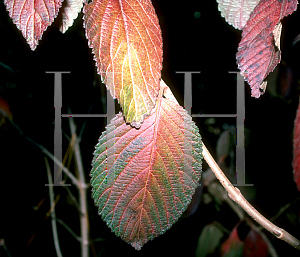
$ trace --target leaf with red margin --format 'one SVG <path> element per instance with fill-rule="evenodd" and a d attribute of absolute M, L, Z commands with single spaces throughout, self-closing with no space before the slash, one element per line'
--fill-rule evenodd
<path fill-rule="evenodd" d="M 119 236 L 138 250 L 148 241 L 162 234 L 174 224 L 189 204 L 201 177 L 202 159 L 202 147 L 201 138 L 197 127 L 184 109 L 173 101 L 168 99 L 159 97 L 156 106 L 145 120 L 142 126 L 138 129 L 126 124 L 121 113 L 116 116 L 106 128 L 106 130 L 101 136 L 95 150 L 91 174 L 92 197 L 99 208 L 99 214 L 115 234 Z"/>
<path fill-rule="evenodd" d="M 246 25 L 243 30 L 241 41 L 238 48 L 238 52 L 236 57 L 238 66 L 241 71 L 241 73 L 252 89 L 252 96 L 258 98 L 264 91 L 262 84 L 267 75 L 274 70 L 274 69 L 280 61 L 281 57 L 281 51 L 275 46 L 274 32 L 275 26 L 286 16 L 296 10 L 297 6 L 297 0 L 262 0 L 254 9 Z"/>
<path fill-rule="evenodd" d="M 299 104 L 294 124 L 294 139 L 293 146 L 294 144 L 293 157 L 293 164 L 294 180 L 296 183 L 298 189 L 300 192 L 300 102 Z"/>
<path fill-rule="evenodd" d="M 143 121 L 145 116 L 149 115 L 155 104 L 159 89 L 162 65 L 162 42 L 161 31 L 155 11 L 150 0 L 94 0 L 93 2 L 84 6 L 84 25 L 89 45 L 93 50 L 96 65 L 103 81 L 112 94 L 113 98 L 117 98 L 123 110 L 126 121 L 138 128 Z"/>
<path fill-rule="evenodd" d="M 38 42 L 41 38 L 43 33 L 49 25 L 51 25 L 58 13 L 62 0 L 4 0 L 5 5 L 8 12 L 14 23 L 21 32 L 32 50 L 35 50 L 38 44 Z"/>

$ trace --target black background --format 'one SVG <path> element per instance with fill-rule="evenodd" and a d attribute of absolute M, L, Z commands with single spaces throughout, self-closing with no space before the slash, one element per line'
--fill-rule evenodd
<path fill-rule="evenodd" d="M 10 67 L 13 72 L 0 65 L 0 96 L 8 101 L 16 123 L 26 136 L 53 152 L 54 106 L 54 76 L 45 71 L 71 71 L 63 76 L 63 104 L 62 113 L 66 113 L 69 105 L 73 113 L 89 113 L 102 114 L 106 112 L 105 86 L 101 83 L 85 35 L 81 12 L 73 26 L 63 35 L 54 24 L 47 29 L 35 51 L 31 51 L 21 33 L 12 22 L 1 0 L 0 9 L 0 62 Z M 175 73 L 181 71 L 201 71 L 201 74 L 193 74 L 193 104 L 192 113 L 236 113 L 236 84 L 234 75 L 228 75 L 228 71 L 237 71 L 235 56 L 242 33 L 226 23 L 219 13 L 216 1 L 161 1 L 153 0 L 162 31 L 164 56 L 162 77 L 172 90 L 181 105 L 183 105 L 184 75 Z M 281 45 L 283 54 L 282 75 L 289 67 L 293 72 L 293 83 L 288 83 L 288 92 L 284 97 L 276 95 L 269 90 L 259 99 L 251 98 L 249 86 L 245 84 L 246 126 L 251 132 L 251 138 L 246 153 L 246 167 L 247 183 L 255 184 L 255 194 L 249 200 L 260 212 L 268 217 L 274 216 L 282 206 L 300 197 L 293 179 L 292 168 L 292 136 L 295 115 L 298 103 L 297 81 L 299 77 L 299 45 L 292 46 L 292 41 L 300 32 L 299 22 L 300 16 L 299 11 L 284 19 Z M 44 154 L 16 130 L 10 123 L 0 128 L 0 238 L 4 238 L 11 256 L 55 256 L 50 218 L 44 219 L 49 208 L 49 201 Z M 102 238 L 106 241 L 94 242 L 91 256 L 151 256 L 194 256 L 199 236 L 204 225 L 217 221 L 230 231 L 238 221 L 236 216 L 224 203 L 218 212 L 214 206 L 201 203 L 196 213 L 188 218 L 182 219 L 163 235 L 148 243 L 138 252 L 113 234 L 97 214 L 97 209 L 89 195 L 89 211 L 91 239 Z M 105 118 L 74 118 L 79 130 L 85 126 L 82 136 L 81 148 L 87 180 L 93 155 L 94 147 L 106 124 Z M 79 221 L 77 209 L 70 203 L 66 189 L 56 187 L 56 193 L 61 195 L 56 210 L 57 216 L 69 225 L 79 235 Z M 299 205 L 295 204 L 277 220 L 277 224 L 299 238 Z M 80 244 L 58 223 L 58 230 L 63 256 L 80 256 Z M 215 146 L 219 135 L 210 132 L 204 118 L 193 118 L 200 130 L 203 140 L 213 155 L 215 155 Z M 266 232 L 277 250 L 279 256 L 299 256 L 299 252 Z M 213 126 L 223 132 L 224 124 L 235 125 L 235 119 L 216 119 Z M 69 135 L 68 120 L 63 118 L 62 130 Z M 63 139 L 63 153 L 67 149 L 68 141 Z M 0 247 L 0 256 L 7 256 L 4 249 Z M 281 92 L 277 84 L 272 87 L 277 93 Z M 75 186 L 71 186 L 71 191 L 77 196 Z M 43 199 L 44 203 L 36 210 L 35 208 Z M 195 12 L 200 12 L 200 18 L 195 17 Z"/>

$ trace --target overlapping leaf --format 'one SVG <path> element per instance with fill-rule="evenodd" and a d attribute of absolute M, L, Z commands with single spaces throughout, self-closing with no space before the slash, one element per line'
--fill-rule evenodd
<path fill-rule="evenodd" d="M 58 11 L 61 5 L 62 0 L 4 0 L 7 10 L 14 23 L 21 32 L 32 50 L 35 50 L 38 44 L 38 42 L 41 38 L 43 33 L 46 29 L 54 20 L 58 13 Z"/>
<path fill-rule="evenodd" d="M 298 108 L 294 125 L 294 146 L 293 161 L 294 179 L 295 181 L 298 189 L 300 192 L 300 103 L 298 107 Z"/>
<path fill-rule="evenodd" d="M 281 19 L 295 11 L 297 6 L 297 0 L 281 0 L 283 1 L 275 0 L 262 0 L 254 9 L 246 25 L 243 30 L 242 39 L 238 47 L 237 60 L 238 66 L 241 71 L 241 73 L 252 89 L 252 96 L 257 98 L 265 91 L 265 84 L 262 84 L 267 75 L 272 71 L 280 61 L 281 57 L 281 52 L 275 45 L 274 33 L 276 33 L 279 38 L 281 30 L 275 27 L 281 20 Z"/>
<path fill-rule="evenodd" d="M 228 23 L 236 28 L 242 30 L 249 18 L 251 13 L 257 4 L 258 4 L 259 0 L 217 0 L 218 4 L 218 8 L 221 13 L 222 17 L 224 17 Z"/>
<path fill-rule="evenodd" d="M 200 179 L 202 156 L 202 150 L 201 139 L 197 127 L 184 109 L 173 101 L 165 98 L 159 98 L 155 107 L 138 130 L 126 124 L 122 115 L 118 114 L 106 128 L 106 130 L 101 136 L 95 150 L 91 174 L 92 195 L 102 217 L 113 232 L 138 250 L 148 241 L 163 233 L 173 225 L 187 207 Z"/>
<path fill-rule="evenodd" d="M 74 21 L 77 17 L 81 10 L 82 9 L 84 0 L 64 0 L 63 3 L 63 7 L 62 5 L 61 12 L 62 20 L 60 26 L 60 31 L 63 33 L 65 33 L 68 29 L 70 27 L 73 25 Z"/>
<path fill-rule="evenodd" d="M 259 256 L 261 257 L 265 257 L 269 256 L 268 246 L 264 240 L 260 233 L 253 229 L 251 229 L 251 222 L 250 227 L 243 221 L 236 225 L 232 231 L 228 239 L 222 244 L 221 248 L 221 252 L 220 256 L 225 257 L 235 256 L 236 257 L 255 257 Z"/>
<path fill-rule="evenodd" d="M 118 99 L 123 111 L 126 121 L 131 123 L 134 127 L 139 127 L 145 116 L 150 114 L 151 109 L 154 107 L 159 88 L 159 80 L 161 75 L 162 61 L 162 43 L 161 32 L 155 11 L 150 0 L 95 0 L 91 3 L 84 6 L 84 24 L 90 47 L 92 47 L 98 71 L 101 76 L 103 81 L 110 90 L 113 97 Z"/>

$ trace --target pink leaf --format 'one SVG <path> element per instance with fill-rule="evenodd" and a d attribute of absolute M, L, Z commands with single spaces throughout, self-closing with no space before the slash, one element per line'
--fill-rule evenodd
<path fill-rule="evenodd" d="M 294 152 L 293 163 L 294 175 L 294 179 L 296 183 L 298 189 L 300 192 L 300 103 L 298 107 L 298 108 L 294 125 Z"/>
<path fill-rule="evenodd" d="M 54 20 L 58 13 L 58 11 L 61 5 L 62 0 L 4 0 L 7 10 L 14 23 L 21 32 L 32 50 L 35 50 L 38 44 L 38 42 L 41 38 L 43 33 L 46 29 Z"/>
<path fill-rule="evenodd" d="M 241 73 L 252 89 L 252 96 L 257 98 L 265 91 L 266 83 L 262 84 L 267 75 L 274 70 L 274 69 L 280 61 L 281 57 L 281 53 L 278 46 L 281 30 L 280 26 L 276 27 L 283 18 L 297 9 L 297 0 L 262 0 L 254 9 L 246 25 L 243 30 L 241 41 L 238 48 L 237 59 L 237 63 Z M 275 43 L 277 40 L 277 47 L 275 47 Z"/>

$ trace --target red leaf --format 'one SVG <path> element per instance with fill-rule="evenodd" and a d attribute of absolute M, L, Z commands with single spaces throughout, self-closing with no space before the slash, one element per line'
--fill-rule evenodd
<path fill-rule="evenodd" d="M 224 257 L 229 256 L 242 256 L 242 255 L 244 244 L 240 239 L 238 235 L 238 233 L 237 228 L 238 224 L 232 231 L 230 235 L 221 246 L 221 252 L 220 256 Z"/>
<path fill-rule="evenodd" d="M 12 120 L 13 118 L 12 111 L 11 113 L 10 107 L 7 101 L 1 97 L 0 98 L 0 114 L 9 119 Z"/>
<path fill-rule="evenodd" d="M 14 23 L 21 32 L 32 50 L 34 50 L 38 44 L 38 42 L 41 38 L 43 33 L 46 29 L 54 20 L 58 13 L 58 11 L 61 5 L 62 0 L 4 0 L 7 10 Z"/>
<path fill-rule="evenodd" d="M 296 183 L 298 189 L 300 192 L 300 102 L 298 108 L 294 125 L 294 152 L 293 163 L 294 175 L 294 179 Z"/>
<path fill-rule="evenodd" d="M 171 100 L 159 97 L 156 106 L 145 120 L 140 129 L 136 129 L 126 124 L 121 114 L 117 115 L 107 127 L 105 132 L 101 135 L 94 154 L 93 167 L 91 174 L 92 195 L 102 217 L 113 232 L 138 250 L 148 241 L 163 233 L 173 225 L 187 207 L 200 180 L 202 152 L 201 138 L 196 126 L 183 108 Z"/>
<path fill-rule="evenodd" d="M 241 73 L 252 89 L 252 96 L 258 98 L 263 92 L 265 88 L 265 85 L 260 86 L 263 81 L 269 73 L 273 71 L 276 66 L 280 61 L 281 57 L 281 53 L 277 46 L 275 48 L 274 30 L 276 25 L 286 16 L 296 10 L 297 6 L 297 0 L 261 0 L 252 13 L 246 25 L 243 30 L 241 41 L 238 48 L 237 59 L 237 63 Z"/>
<path fill-rule="evenodd" d="M 145 116 L 150 114 L 152 108 L 154 107 L 159 88 L 159 81 L 161 76 L 162 62 L 162 41 L 161 32 L 155 11 L 150 0 L 94 0 L 93 2 L 84 6 L 84 25 L 89 44 L 93 51 L 98 73 L 102 76 L 102 80 L 110 91 L 113 97 L 118 99 L 127 122 L 129 122 L 134 126 L 139 127 Z"/>
<path fill-rule="evenodd" d="M 244 246 L 243 257 L 258 257 L 256 256 L 263 257 L 268 257 L 269 255 L 268 246 L 260 234 L 254 230 L 251 230 L 248 234 L 244 241 Z"/>
<path fill-rule="evenodd" d="M 251 221 L 249 225 L 244 221 L 237 224 L 234 228 L 229 237 L 223 244 L 221 247 L 221 256 L 226 257 L 255 257 L 259 256 L 260 257 L 268 257 L 269 255 L 268 246 L 261 235 L 256 231 L 250 228 L 252 227 Z"/>

